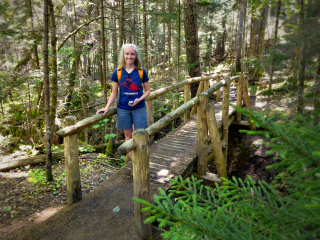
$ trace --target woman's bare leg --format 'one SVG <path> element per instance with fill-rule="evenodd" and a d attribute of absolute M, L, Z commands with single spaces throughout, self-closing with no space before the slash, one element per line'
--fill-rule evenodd
<path fill-rule="evenodd" d="M 127 129 L 129 130 L 124 130 L 125 137 L 125 141 L 127 141 L 131 139 L 132 137 L 133 129 Z M 129 155 L 132 161 L 132 151 L 128 153 L 130 154 Z"/>

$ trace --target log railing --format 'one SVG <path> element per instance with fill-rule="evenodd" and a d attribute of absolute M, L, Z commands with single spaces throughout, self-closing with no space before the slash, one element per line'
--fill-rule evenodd
<path fill-rule="evenodd" d="M 233 122 L 234 118 L 229 119 L 229 102 L 230 84 L 233 80 L 238 79 L 238 94 L 237 105 L 242 106 L 243 95 L 244 97 L 246 106 L 251 109 L 248 97 L 248 92 L 244 93 L 243 90 L 248 91 L 247 82 L 242 80 L 244 76 L 225 77 L 222 81 L 220 73 L 210 76 L 191 78 L 161 89 L 154 91 L 146 98 L 146 102 L 149 128 L 142 130 L 138 130 L 133 133 L 133 138 L 121 145 L 118 149 L 118 153 L 124 155 L 133 150 L 133 159 L 141 159 L 133 162 L 134 192 L 133 196 L 150 201 L 149 145 L 148 144 L 152 136 L 174 120 L 183 115 L 184 121 L 187 121 L 190 116 L 193 112 L 197 111 L 197 158 L 197 176 L 205 178 L 208 163 L 214 160 L 219 177 L 227 177 L 226 167 L 227 163 L 228 131 L 229 125 Z M 117 108 L 112 108 L 105 115 L 101 114 L 95 115 L 78 122 L 76 122 L 75 117 L 65 117 L 65 127 L 56 133 L 59 136 L 65 138 L 65 154 L 67 170 L 67 175 L 74 179 L 67 181 L 68 195 L 68 205 L 73 204 L 81 199 L 81 188 L 79 167 L 75 167 L 79 162 L 76 137 L 78 131 L 90 126 L 117 113 Z M 154 123 L 153 113 L 154 111 L 154 99 L 163 94 L 174 90 L 184 86 L 184 104 Z M 222 131 L 221 136 L 216 122 L 214 110 L 212 105 L 209 101 L 209 97 L 213 92 L 217 91 L 217 101 L 221 101 L 220 88 L 223 87 L 222 113 Z M 146 217 L 145 213 L 140 213 L 140 205 L 135 205 L 135 220 L 140 235 L 147 239 L 150 237 L 151 231 L 149 227 L 144 225 L 143 221 Z M 190 100 L 190 84 L 196 82 L 200 82 L 197 96 Z M 234 122 L 241 123 L 241 115 L 237 114 Z M 209 80 L 216 79 L 216 83 L 209 88 Z M 213 148 L 213 153 L 208 156 L 208 149 Z M 216 182 L 222 182 L 217 177 Z M 208 139 L 211 143 L 208 147 Z"/>

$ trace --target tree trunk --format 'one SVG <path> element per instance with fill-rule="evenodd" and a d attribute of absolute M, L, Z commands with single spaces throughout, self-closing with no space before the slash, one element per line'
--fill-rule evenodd
<path fill-rule="evenodd" d="M 124 0 L 120 0 L 120 21 L 119 28 L 120 26 L 119 33 L 119 48 L 121 48 L 123 44 L 124 36 L 123 38 L 124 32 Z"/>
<path fill-rule="evenodd" d="M 77 77 L 77 67 L 79 63 L 80 59 L 81 52 L 83 47 L 77 44 L 78 45 L 75 48 L 75 57 L 69 74 L 67 90 L 66 103 L 66 107 L 69 109 L 71 102 L 73 92 L 75 84 Z"/>
<path fill-rule="evenodd" d="M 32 6 L 32 2 L 33 1 L 29 0 L 29 9 L 31 22 L 32 30 L 32 35 L 33 37 L 35 33 L 34 32 L 33 17 Z M 40 65 L 39 60 L 37 46 L 36 41 L 36 39 L 34 43 L 36 44 L 34 48 L 37 66 L 37 69 L 40 69 Z"/>
<path fill-rule="evenodd" d="M 164 20 L 163 25 L 163 70 L 165 73 L 166 65 L 166 24 Z M 162 11 L 164 14 L 166 11 L 166 0 L 163 0 Z"/>
<path fill-rule="evenodd" d="M 251 9 L 252 14 L 251 18 L 251 22 L 250 43 L 250 56 L 256 56 L 257 51 L 255 50 L 257 49 L 258 33 L 259 19 L 257 15 L 257 7 L 258 1 L 257 3 L 253 3 Z"/>
<path fill-rule="evenodd" d="M 305 32 L 303 31 L 306 25 L 304 21 L 305 17 L 303 16 L 305 15 L 304 11 L 304 0 L 301 0 L 300 5 L 300 11 L 299 15 L 300 21 L 299 19 L 300 25 L 298 31 L 299 31 L 302 38 L 302 44 L 301 48 L 299 65 L 298 80 L 298 84 L 297 105 L 297 112 L 302 115 L 304 108 L 304 82 L 305 76 L 306 60 L 307 50 L 306 52 L 307 45 Z"/>
<path fill-rule="evenodd" d="M 243 25 L 243 30 L 242 43 L 241 50 L 242 48 L 241 55 L 241 74 L 245 74 L 243 73 L 244 71 L 244 62 L 246 50 L 246 27 L 247 11 L 247 0 L 245 0 L 244 16 Z"/>
<path fill-rule="evenodd" d="M 50 25 L 51 33 L 51 49 L 52 53 L 51 64 L 52 68 L 51 89 L 51 103 L 50 114 L 51 130 L 54 135 L 55 132 L 55 123 L 57 104 L 57 100 L 58 88 L 57 77 L 58 73 L 57 64 L 57 45 L 56 26 L 54 12 L 54 7 L 52 1 L 53 0 L 49 0 L 48 2 L 49 6 L 50 19 L 51 27 Z"/>
<path fill-rule="evenodd" d="M 275 29 L 273 43 L 273 48 L 276 49 L 277 41 L 278 29 L 279 21 L 281 6 L 281 0 L 278 0 L 277 8 L 277 12 L 275 25 Z M 269 90 L 271 90 L 272 86 L 274 70 L 275 58 L 273 55 L 272 60 L 272 64 L 270 74 L 269 86 Z"/>
<path fill-rule="evenodd" d="M 315 77 L 314 92 L 314 118 L 313 123 L 314 121 L 314 126 L 318 125 L 319 124 L 320 114 L 320 53 L 318 53 L 317 57 L 317 61 Z"/>
<path fill-rule="evenodd" d="M 144 45 L 144 64 L 146 65 L 146 69 L 148 69 L 148 41 L 147 28 L 147 24 L 146 7 L 146 0 L 143 0 L 143 27 L 144 43 L 143 41 Z"/>
<path fill-rule="evenodd" d="M 196 4 L 196 0 L 186 0 L 183 2 L 184 12 L 184 23 L 185 33 L 186 47 L 187 67 L 190 78 L 201 76 L 200 61 L 200 53 L 198 35 L 197 13 Z M 192 83 L 191 86 L 191 98 L 195 97 L 198 89 L 199 83 Z"/>
<path fill-rule="evenodd" d="M 44 27 L 43 48 L 43 53 L 44 75 L 44 80 L 45 92 L 44 90 L 45 96 L 45 111 L 46 133 L 46 178 L 47 182 L 51 181 L 53 180 L 52 171 L 52 165 L 51 167 L 52 162 L 51 141 L 51 134 L 50 113 L 50 101 L 49 80 L 49 67 L 48 58 L 49 52 L 48 54 L 49 33 L 49 29 L 48 4 L 48 0 L 44 0 L 44 9 L 43 13 L 44 19 Z"/>
<path fill-rule="evenodd" d="M 172 25 L 170 17 L 168 20 L 168 56 L 169 70 L 170 76 L 171 74 L 171 57 L 172 59 L 171 52 L 171 35 Z M 169 14 L 171 14 L 172 8 L 172 0 L 168 0 L 168 8 Z"/>
<path fill-rule="evenodd" d="M 117 68 L 118 51 L 117 40 L 117 31 L 112 31 L 112 35 L 113 49 L 113 60 L 114 68 Z M 112 10 L 111 15 L 112 20 L 110 21 L 112 21 L 112 25 L 115 26 L 117 25 L 117 21 L 115 12 L 116 11 Z M 114 1 L 112 4 L 113 8 L 114 6 L 115 8 L 116 4 Z"/>
<path fill-rule="evenodd" d="M 104 102 L 106 106 L 108 101 L 107 97 L 107 93 L 108 89 L 106 82 L 106 64 L 105 51 L 106 53 L 105 46 L 105 36 L 104 19 L 104 9 L 103 0 L 100 0 L 101 20 L 101 36 L 102 54 L 102 78 L 101 80 L 103 81 L 104 97 Z"/>
<path fill-rule="evenodd" d="M 259 38 L 257 48 L 257 56 L 260 61 L 262 60 L 263 53 L 264 47 L 264 41 L 267 24 L 269 11 L 269 1 L 267 1 L 264 6 L 262 10 L 261 17 L 260 27 L 259 32 Z"/>
<path fill-rule="evenodd" d="M 240 5 L 240 10 L 238 28 L 237 38 L 236 47 L 236 62 L 235 66 L 236 68 L 236 72 L 242 71 L 241 70 L 241 53 L 242 49 L 243 33 L 244 19 L 246 4 L 245 6 L 246 0 L 241 0 Z"/>
<path fill-rule="evenodd" d="M 178 13 L 178 34 L 177 51 L 177 77 L 179 83 L 180 80 L 180 57 L 181 53 L 180 52 L 181 48 L 180 44 L 181 40 L 181 4 L 180 0 L 179 1 L 179 3 L 178 8 L 179 6 Z"/>

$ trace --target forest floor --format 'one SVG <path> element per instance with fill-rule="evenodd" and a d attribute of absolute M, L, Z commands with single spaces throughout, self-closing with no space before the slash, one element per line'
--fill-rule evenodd
<path fill-rule="evenodd" d="M 49 184 L 38 182 L 34 184 L 29 173 L 37 169 L 44 169 L 44 164 L 16 169 L 8 172 L 0 172 L 0 239 L 7 239 L 6 236 L 20 228 L 28 225 L 33 222 L 41 222 L 48 218 L 67 204 L 65 168 L 65 164 L 63 160 L 56 160 L 53 165 L 53 171 L 55 178 L 55 183 Z M 239 132 L 240 126 L 231 126 L 229 133 L 229 154 L 228 175 L 246 179 L 250 174 L 254 180 L 263 180 L 270 183 L 276 175 L 265 167 L 273 163 L 273 155 L 267 155 L 268 148 L 260 143 L 267 140 L 263 137 Z M 107 167 L 95 159 L 97 154 L 91 153 L 80 156 L 80 166 L 83 196 L 88 193 L 110 177 L 119 167 L 116 161 L 113 165 L 109 163 Z M 255 109 L 258 111 L 269 109 L 276 110 L 288 111 L 293 108 L 288 104 L 287 100 L 280 100 L 273 97 L 271 98 L 256 95 L 258 97 L 250 97 L 255 103 Z M 23 157 L 22 152 L 11 155 L 5 155 L 4 158 Z M 162 239 L 158 235 L 155 239 Z"/>

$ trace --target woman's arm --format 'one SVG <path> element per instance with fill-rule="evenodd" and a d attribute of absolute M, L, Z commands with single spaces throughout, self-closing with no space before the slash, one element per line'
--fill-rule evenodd
<path fill-rule="evenodd" d="M 116 97 L 118 93 L 118 84 L 119 86 L 118 82 L 113 82 L 112 92 L 109 99 L 107 104 L 105 108 L 99 110 L 95 113 L 97 114 L 101 112 L 103 112 L 103 114 L 106 114 L 108 112 L 109 108 L 113 103 L 116 98 Z"/>
<path fill-rule="evenodd" d="M 149 81 L 143 83 L 144 85 L 145 92 L 143 94 L 140 98 L 136 98 L 133 104 L 130 105 L 129 103 L 129 105 L 133 107 L 134 106 L 135 106 L 140 102 L 150 95 L 151 92 L 150 85 Z"/>

